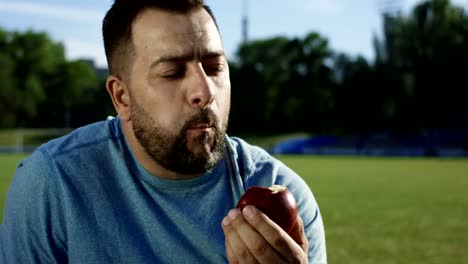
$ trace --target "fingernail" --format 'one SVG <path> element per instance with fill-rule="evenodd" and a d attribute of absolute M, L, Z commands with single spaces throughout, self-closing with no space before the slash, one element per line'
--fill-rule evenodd
<path fill-rule="evenodd" d="M 231 220 L 234 220 L 240 213 L 241 212 L 237 209 L 236 209 L 229 211 L 228 215 Z"/>
<path fill-rule="evenodd" d="M 231 221 L 229 217 L 224 217 L 221 224 L 224 226 L 227 226 L 231 224 Z"/>
<path fill-rule="evenodd" d="M 255 213 L 253 208 L 251 207 L 253 206 L 246 206 L 243 210 L 243 214 L 246 218 L 250 218 L 249 219 L 253 217 Z"/>

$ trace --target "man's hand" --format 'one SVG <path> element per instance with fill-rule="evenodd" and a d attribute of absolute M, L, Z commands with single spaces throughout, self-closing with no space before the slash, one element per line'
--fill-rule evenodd
<path fill-rule="evenodd" d="M 222 221 L 222 226 L 225 236 L 226 250 L 229 263 L 308 263 L 308 241 L 304 231 L 302 219 L 298 216 L 297 220 L 290 234 L 287 233 L 260 211 L 252 206 L 246 206 L 242 212 L 238 209 L 232 209 Z"/>

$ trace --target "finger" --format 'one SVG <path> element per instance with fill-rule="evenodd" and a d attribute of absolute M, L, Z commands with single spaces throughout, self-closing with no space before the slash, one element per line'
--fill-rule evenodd
<path fill-rule="evenodd" d="M 306 254 L 308 253 L 309 247 L 307 236 L 306 236 L 303 222 L 302 218 L 298 215 L 295 223 L 289 234 L 293 239 L 303 250 Z"/>
<path fill-rule="evenodd" d="M 245 244 L 234 227 L 233 224 L 234 221 L 239 218 L 243 218 L 239 210 L 237 209 L 232 209 L 228 214 L 222 221 L 222 227 L 225 237 L 226 242 L 229 246 L 230 250 L 228 257 L 230 257 L 230 262 L 233 261 L 233 263 L 257 263 L 255 258 Z"/>
<path fill-rule="evenodd" d="M 282 259 L 277 253 L 262 236 L 259 232 L 252 227 L 245 219 L 241 213 L 237 218 L 233 219 L 231 224 L 233 228 L 239 236 L 242 241 L 246 246 L 250 252 L 255 258 L 259 263 L 283 263 Z"/>
<path fill-rule="evenodd" d="M 288 262 L 296 263 L 297 262 L 301 262 L 307 259 L 307 255 L 298 243 L 280 227 L 264 214 L 253 206 L 246 206 L 242 212 L 249 224 L 260 233 L 260 234 L 278 253 L 281 256 Z"/>
<path fill-rule="evenodd" d="M 226 238 L 225 243 L 226 253 L 228 260 L 229 263 L 232 264 L 238 264 L 239 262 L 235 256 L 233 255 L 231 247 L 228 240 Z"/>

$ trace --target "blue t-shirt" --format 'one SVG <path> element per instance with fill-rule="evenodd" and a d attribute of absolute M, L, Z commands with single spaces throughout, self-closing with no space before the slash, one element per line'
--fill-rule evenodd
<path fill-rule="evenodd" d="M 20 162 L 7 195 L 3 223 L 0 229 L 0 263 L 210 263 L 227 263 L 223 231 L 221 227 L 222 219 L 235 205 L 247 188 L 254 185 L 267 186 L 278 184 L 287 186 L 298 201 L 300 215 L 303 219 L 310 246 L 309 255 L 310 263 L 326 263 L 325 239 L 322 219 L 316 202 L 307 184 L 295 173 L 262 149 L 249 145 L 240 139 L 227 137 L 227 147 L 222 160 L 215 168 L 201 176 L 190 180 L 168 180 L 153 176 L 140 165 L 127 144 L 118 117 L 80 128 L 65 136 L 51 141 L 38 148 L 31 156 Z"/>

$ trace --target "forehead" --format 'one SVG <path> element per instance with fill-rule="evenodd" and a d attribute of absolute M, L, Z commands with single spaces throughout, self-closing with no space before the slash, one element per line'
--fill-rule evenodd
<path fill-rule="evenodd" d="M 192 11 L 186 14 L 164 11 L 159 9 L 151 8 L 143 11 L 135 20 L 132 27 L 133 42 L 137 56 L 139 55 L 153 57 L 168 55 L 172 55 L 192 53 L 195 57 L 201 53 L 222 49 L 221 38 L 214 22 L 208 13 L 202 8 Z"/>

